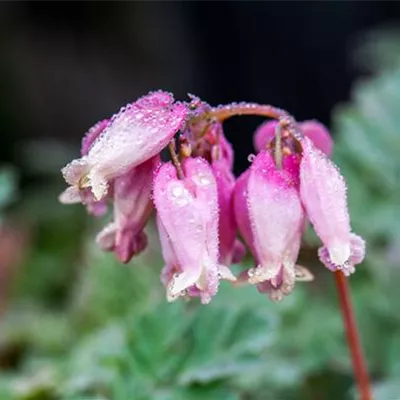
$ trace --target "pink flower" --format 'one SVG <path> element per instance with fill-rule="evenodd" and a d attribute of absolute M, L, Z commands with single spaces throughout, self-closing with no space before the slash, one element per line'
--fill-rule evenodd
<path fill-rule="evenodd" d="M 139 164 L 158 154 L 168 143 L 184 122 L 187 110 L 185 105 L 174 102 L 172 95 L 165 92 L 160 91 L 150 93 L 124 108 L 112 118 L 110 122 L 90 146 L 88 153 L 81 158 L 73 161 L 61 170 L 67 183 L 79 189 L 90 188 L 96 200 L 104 198 L 108 191 L 109 183 L 114 179 L 123 175 Z"/>
<path fill-rule="evenodd" d="M 163 280 L 167 287 L 167 299 L 172 300 L 182 295 L 199 296 L 203 303 L 208 303 L 217 292 L 220 278 L 235 279 L 228 269 L 218 264 L 218 205 L 216 180 L 208 163 L 200 158 L 186 159 L 183 165 L 185 174 L 185 180 L 179 180 L 174 166 L 170 163 L 162 165 L 155 177 L 154 186 L 154 200 L 158 216 L 162 249 L 166 264 L 163 271 Z"/>
<path fill-rule="evenodd" d="M 266 151 L 261 151 L 254 160 L 250 170 L 246 172 L 239 178 L 235 190 L 235 213 L 241 233 L 254 255 L 257 266 L 247 272 L 248 282 L 259 285 L 259 290 L 269 291 L 271 298 L 277 298 L 275 292 L 287 294 L 293 289 L 295 281 L 295 267 L 300 247 L 302 233 L 304 222 L 304 214 L 296 185 L 297 179 L 288 168 L 278 169 L 270 153 Z"/>
<path fill-rule="evenodd" d="M 324 245 L 319 251 L 320 260 L 331 270 L 342 270 L 347 276 L 355 271 L 354 266 L 362 261 L 365 253 L 365 244 L 363 239 L 351 232 L 350 219 L 347 207 L 346 188 L 345 182 L 337 167 L 316 147 L 309 138 L 302 139 L 303 155 L 300 167 L 300 188 L 301 198 L 308 217 L 314 228 Z"/>
<path fill-rule="evenodd" d="M 333 141 L 327 128 L 322 124 L 317 121 L 311 120 L 299 123 L 299 126 L 304 135 L 312 140 L 315 146 L 318 148 L 328 156 L 331 155 L 333 148 Z M 259 126 L 253 137 L 254 148 L 259 152 L 267 147 L 275 137 L 275 131 L 279 121 L 268 121 Z"/>
<path fill-rule="evenodd" d="M 114 220 L 104 228 L 98 235 L 96 240 L 101 249 L 107 251 L 114 251 L 121 262 L 125 263 L 129 262 L 132 257 L 138 254 L 146 248 L 147 244 L 147 237 L 144 230 L 153 208 L 153 203 L 151 199 L 152 184 L 154 172 L 160 161 L 159 155 L 157 155 L 134 168 L 123 176 L 116 178 L 113 185 L 114 203 Z"/>
<path fill-rule="evenodd" d="M 86 206 L 88 213 L 97 216 L 103 216 L 107 211 L 107 204 L 106 199 L 96 201 L 93 194 L 89 188 L 80 189 L 76 186 L 69 186 L 59 197 L 59 201 L 64 204 L 71 204 L 82 203 Z M 109 122 L 108 120 L 101 120 L 92 127 L 89 130 L 85 135 L 82 141 L 81 153 L 82 157 L 87 155 L 93 143 L 105 129 Z"/>
<path fill-rule="evenodd" d="M 250 283 L 257 283 L 276 278 L 283 266 L 285 270 L 293 269 L 297 259 L 304 218 L 301 202 L 292 177 L 285 169 L 280 170 L 276 168 L 274 160 L 268 152 L 262 151 L 255 159 L 251 167 L 248 183 L 248 197 L 247 202 L 254 240 L 254 246 L 259 264 L 249 279 Z"/>

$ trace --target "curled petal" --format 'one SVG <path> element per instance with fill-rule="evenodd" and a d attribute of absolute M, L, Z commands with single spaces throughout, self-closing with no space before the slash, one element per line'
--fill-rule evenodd
<path fill-rule="evenodd" d="M 359 236 L 352 233 L 350 235 L 350 255 L 348 259 L 345 263 L 339 265 L 334 263 L 331 258 L 328 250 L 326 247 L 322 247 L 318 250 L 318 254 L 321 262 L 329 269 L 332 271 L 342 270 L 345 275 L 348 276 L 355 272 L 355 266 L 363 261 L 365 254 L 365 241 Z"/>

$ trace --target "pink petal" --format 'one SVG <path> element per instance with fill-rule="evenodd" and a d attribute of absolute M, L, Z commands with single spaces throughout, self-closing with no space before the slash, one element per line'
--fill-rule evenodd
<path fill-rule="evenodd" d="M 174 281 L 169 288 L 168 292 L 174 297 L 178 296 L 183 290 L 192 285 L 198 280 L 202 272 L 202 261 L 203 255 L 206 251 L 206 237 L 205 224 L 202 213 L 199 209 L 196 203 L 193 195 L 186 186 L 184 181 L 178 180 L 175 168 L 171 163 L 166 163 L 159 170 L 155 178 L 154 187 L 154 200 L 157 210 L 159 218 L 172 243 L 173 248 L 177 258 L 181 266 L 181 275 L 185 274 L 178 282 Z"/>
<path fill-rule="evenodd" d="M 235 240 L 233 248 L 232 263 L 235 264 L 240 263 L 244 257 L 246 253 L 246 249 L 245 247 L 240 240 L 236 239 Z"/>
<path fill-rule="evenodd" d="M 183 123 L 186 116 L 186 105 L 175 103 L 171 94 L 164 92 L 152 92 L 133 103 L 121 109 L 119 113 L 114 116 L 104 130 L 93 142 L 87 155 L 67 165 L 62 172 L 67 182 L 71 185 L 77 185 L 81 187 L 91 187 L 96 199 L 100 200 L 106 195 L 110 181 L 119 176 L 123 175 L 133 168 L 157 154 L 165 147 Z"/>
<path fill-rule="evenodd" d="M 208 303 L 217 291 L 222 268 L 218 265 L 218 210 L 216 182 L 211 169 L 206 160 L 198 159 L 187 159 L 183 164 L 185 179 L 179 181 L 174 167 L 170 162 L 161 166 L 156 175 L 154 183 L 154 201 L 158 215 L 158 225 L 162 227 L 160 231 L 161 242 L 166 263 L 163 274 L 163 279 L 168 280 L 167 287 L 167 298 L 171 300 L 186 293 L 190 296 L 200 296 L 203 303 Z"/>
<path fill-rule="evenodd" d="M 79 189 L 73 186 L 70 186 L 62 192 L 59 196 L 59 201 L 64 204 L 74 204 L 79 203 L 81 202 L 81 198 L 80 194 Z"/>
<path fill-rule="evenodd" d="M 153 207 L 151 196 L 154 172 L 160 163 L 160 159 L 158 155 L 146 161 L 133 169 L 124 175 L 115 179 L 114 186 L 114 222 L 117 228 L 116 231 L 114 250 L 119 260 L 123 263 L 129 262 L 131 258 L 144 250 L 147 245 L 147 237 L 143 231 L 151 214 Z"/>
<path fill-rule="evenodd" d="M 248 179 L 250 174 L 250 170 L 247 170 L 237 179 L 234 190 L 233 197 L 233 204 L 235 219 L 241 236 L 251 251 L 254 256 L 256 256 L 256 252 L 254 246 L 254 239 L 250 221 L 249 213 L 247 205 L 247 199 L 248 195 L 247 193 Z"/>
<path fill-rule="evenodd" d="M 319 150 L 314 146 L 310 139 L 306 138 L 302 141 L 303 149 L 303 157 L 300 168 L 300 190 L 303 203 L 310 221 L 312 223 L 317 234 L 321 239 L 327 250 L 330 262 L 335 265 L 344 267 L 350 260 L 352 252 L 352 240 L 349 215 L 347 207 L 346 188 L 345 182 L 337 167 Z"/>
<path fill-rule="evenodd" d="M 235 184 L 235 179 L 226 162 L 221 159 L 213 162 L 212 167 L 217 183 L 219 211 L 219 224 L 218 228 L 219 234 L 219 262 L 224 265 L 230 265 L 232 262 L 235 246 L 236 233 L 237 227 L 233 210 L 233 191 Z"/>
<path fill-rule="evenodd" d="M 290 174 L 284 170 L 277 170 L 272 156 L 266 151 L 262 151 L 256 157 L 250 169 L 247 202 L 254 241 L 254 246 L 259 264 L 248 281 L 255 283 L 271 279 L 277 276 L 283 264 L 288 259 L 288 254 L 292 252 L 293 242 L 298 240 L 303 224 L 303 211 L 298 193 L 293 184 Z M 291 254 L 289 259 L 294 265 L 298 256 Z"/>
<path fill-rule="evenodd" d="M 322 124 L 317 121 L 311 120 L 309 121 L 305 121 L 300 124 L 300 127 L 303 134 L 311 140 L 315 146 L 329 157 L 332 153 L 333 147 L 333 141 L 331 136 L 327 128 Z"/>
<path fill-rule="evenodd" d="M 115 247 L 115 240 L 116 236 L 117 228 L 116 224 L 113 222 L 105 226 L 102 231 L 99 232 L 96 238 L 96 242 L 99 247 L 104 251 L 113 251 Z"/>
<path fill-rule="evenodd" d="M 100 135 L 109 123 L 109 120 L 105 119 L 104 120 L 97 122 L 95 125 L 91 127 L 82 140 L 81 151 L 81 156 L 84 156 L 88 154 L 91 147 L 94 142 Z"/>
<path fill-rule="evenodd" d="M 272 120 L 264 123 L 258 127 L 254 134 L 253 139 L 253 144 L 255 149 L 257 153 L 263 150 L 265 150 L 270 141 L 274 139 L 277 125 L 278 125 L 278 121 Z"/>
<path fill-rule="evenodd" d="M 333 141 L 329 132 L 325 126 L 317 121 L 312 120 L 299 123 L 300 128 L 304 135 L 313 141 L 314 145 L 328 156 L 331 155 L 333 148 Z M 253 137 L 254 148 L 259 152 L 264 149 L 265 150 L 269 143 L 274 139 L 277 125 L 278 125 L 278 121 L 272 120 L 274 121 L 267 121 L 258 127 Z"/>
<path fill-rule="evenodd" d="M 331 258 L 328 250 L 326 247 L 322 247 L 318 250 L 318 254 L 321 261 L 326 267 L 332 271 L 342 270 L 345 275 L 348 276 L 355 272 L 355 265 L 359 264 L 363 261 L 365 254 L 365 242 L 362 238 L 352 233 L 350 235 L 350 256 L 348 260 L 343 264 L 339 265 L 334 263 Z"/>

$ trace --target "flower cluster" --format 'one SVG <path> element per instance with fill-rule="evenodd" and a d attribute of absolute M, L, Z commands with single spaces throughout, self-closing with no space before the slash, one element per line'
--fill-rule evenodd
<path fill-rule="evenodd" d="M 154 208 L 165 265 L 160 276 L 170 301 L 184 295 L 198 297 L 207 304 L 217 292 L 220 279 L 247 281 L 277 301 L 293 290 L 296 280 L 308 280 L 307 270 L 297 264 L 302 235 L 309 220 L 323 244 L 318 253 L 321 262 L 332 271 L 341 270 L 346 275 L 353 273 L 355 265 L 363 261 L 365 242 L 351 231 L 346 199 L 346 185 L 339 171 L 329 158 L 334 143 L 324 126 L 312 120 L 297 124 L 283 111 L 269 106 L 241 103 L 213 108 L 192 95 L 189 103 L 175 102 L 170 92 L 152 92 L 123 108 L 111 118 L 100 122 L 90 129 L 82 141 L 81 156 L 63 168 L 62 173 L 69 186 L 60 196 L 61 203 L 81 203 L 95 216 L 103 215 L 111 203 L 113 207 L 113 220 L 97 235 L 97 242 L 101 249 L 114 252 L 123 264 L 147 248 L 147 237 L 144 230 Z M 249 168 L 237 180 L 233 174 L 234 152 L 223 131 L 222 121 L 231 115 L 252 113 L 270 116 L 278 120 L 265 122 L 254 134 L 255 155 Z M 229 267 L 243 258 L 247 247 L 254 257 L 255 266 L 236 278 Z M 169 145 L 172 161 L 163 162 L 159 153 Z M 174 136 L 180 131 L 177 150 Z M 239 233 L 245 245 L 238 239 Z"/>

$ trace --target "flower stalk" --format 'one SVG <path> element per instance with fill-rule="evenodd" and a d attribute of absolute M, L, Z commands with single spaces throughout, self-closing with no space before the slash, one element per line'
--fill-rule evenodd
<path fill-rule="evenodd" d="M 355 379 L 357 384 L 360 397 L 360 400 L 372 400 L 371 387 L 361 343 L 350 296 L 350 291 L 347 279 L 342 270 L 334 272 L 341 310 L 347 338 L 348 345 L 352 361 Z"/>

